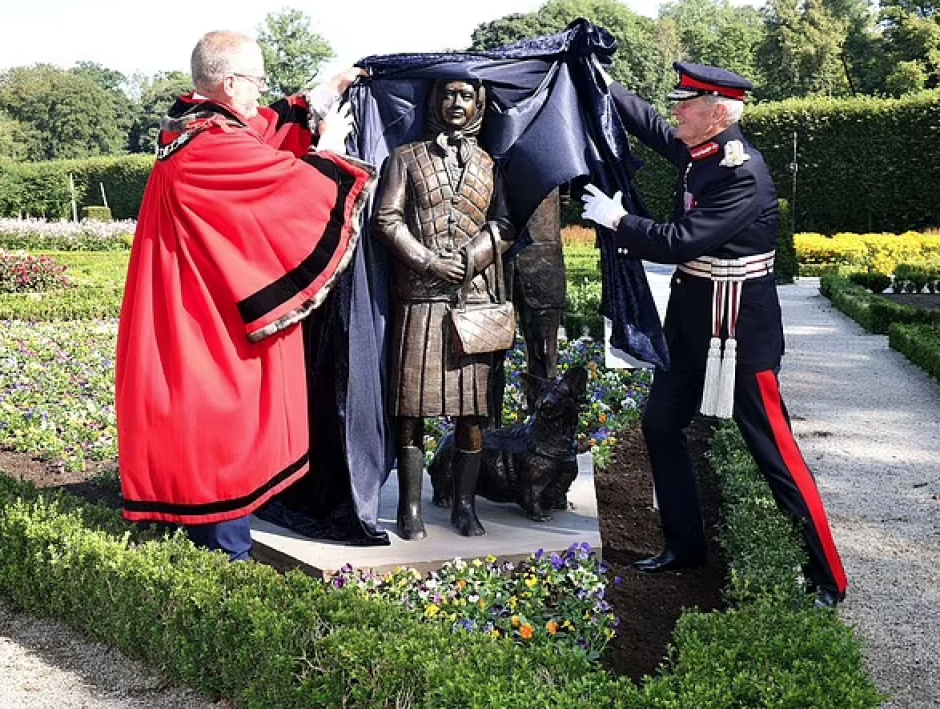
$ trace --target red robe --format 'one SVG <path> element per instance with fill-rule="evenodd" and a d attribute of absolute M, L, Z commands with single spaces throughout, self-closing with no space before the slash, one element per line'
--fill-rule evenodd
<path fill-rule="evenodd" d="M 245 516 L 308 472 L 308 408 L 303 335 L 299 321 L 321 302 L 354 253 L 359 231 L 359 216 L 374 180 L 374 171 L 362 163 L 323 152 L 303 161 L 282 145 L 300 152 L 310 143 L 293 127 L 277 130 L 275 113 L 266 110 L 249 122 L 226 110 L 213 111 L 208 119 L 194 120 L 181 132 L 160 135 L 163 147 L 146 187 L 130 261 L 118 336 L 116 367 L 116 399 L 119 457 L 125 518 L 193 524 L 215 523 Z"/>

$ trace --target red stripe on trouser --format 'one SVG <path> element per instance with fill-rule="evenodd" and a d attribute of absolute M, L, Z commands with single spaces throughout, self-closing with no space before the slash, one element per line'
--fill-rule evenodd
<path fill-rule="evenodd" d="M 803 497 L 821 544 L 839 593 L 845 593 L 847 581 L 843 566 L 835 545 L 825 511 L 817 487 L 797 445 L 782 409 L 778 383 L 775 374 L 771 371 L 764 371 L 756 375 L 762 398 L 776 444 L 785 465 Z"/>

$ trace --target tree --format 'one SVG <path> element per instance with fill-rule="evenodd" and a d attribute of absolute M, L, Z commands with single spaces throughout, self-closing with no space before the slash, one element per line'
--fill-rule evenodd
<path fill-rule="evenodd" d="M 564 29 L 564 26 L 556 27 L 553 22 L 550 26 L 547 21 L 537 13 L 531 13 L 525 14 L 515 13 L 493 21 L 482 23 L 472 33 L 471 51 L 485 51 L 512 44 L 519 41 L 554 33 Z"/>
<path fill-rule="evenodd" d="M 764 36 L 764 25 L 758 10 L 752 6 L 734 6 L 727 0 L 679 0 L 660 6 L 660 20 L 673 20 L 681 44 L 683 57 L 690 62 L 719 66 L 761 83 L 755 59 L 755 53 Z"/>
<path fill-rule="evenodd" d="M 882 31 L 882 66 L 885 92 L 896 95 L 927 88 L 940 87 L 940 2 L 927 1 L 914 3 L 909 0 L 883 0 L 880 15 Z"/>
<path fill-rule="evenodd" d="M 149 80 L 145 80 L 140 89 L 141 98 L 136 117 L 130 131 L 129 144 L 132 153 L 153 153 L 155 149 L 161 121 L 175 101 L 179 96 L 192 90 L 192 81 L 189 75 L 178 71 L 159 73 Z"/>
<path fill-rule="evenodd" d="M 848 21 L 839 18 L 820 0 L 770 0 L 764 10 L 766 34 L 757 51 L 757 65 L 764 79 L 755 91 L 755 97 L 776 100 L 797 96 L 819 95 L 834 96 L 848 95 L 851 91 L 843 55 L 843 47 L 847 38 Z"/>
<path fill-rule="evenodd" d="M 136 117 L 137 108 L 127 93 L 129 86 L 128 78 L 120 72 L 105 67 L 93 62 L 81 61 L 69 70 L 71 74 L 88 79 L 106 91 L 112 104 L 118 129 L 126 136 L 130 133 Z"/>
<path fill-rule="evenodd" d="M 536 12 L 524 15 L 516 14 L 480 25 L 473 33 L 473 50 L 489 49 L 504 44 L 561 31 L 576 18 L 584 18 L 607 30 L 618 40 L 620 48 L 614 58 L 614 64 L 610 72 L 613 77 L 640 95 L 661 105 L 675 80 L 672 63 L 680 57 L 680 47 L 673 23 L 662 23 L 637 15 L 624 4 L 615 0 L 550 0 Z"/>
<path fill-rule="evenodd" d="M 30 160 L 48 160 L 119 154 L 125 150 L 126 133 L 122 131 L 110 96 L 107 91 L 86 77 L 63 71 L 50 65 L 37 64 L 31 67 L 16 67 L 0 75 L 0 109 L 32 132 L 36 139 L 29 141 L 26 158 Z"/>
<path fill-rule="evenodd" d="M 29 128 L 0 110 L 0 160 L 4 159 L 17 161 L 26 159 L 29 153 L 29 146 L 38 142 L 38 136 Z"/>
<path fill-rule="evenodd" d="M 277 98 L 295 93 L 309 84 L 317 74 L 322 64 L 333 56 L 333 51 L 325 39 L 310 30 L 310 18 L 301 11 L 288 8 L 265 16 L 264 22 L 259 28 L 258 42 L 262 50 L 269 78 L 269 95 Z"/>

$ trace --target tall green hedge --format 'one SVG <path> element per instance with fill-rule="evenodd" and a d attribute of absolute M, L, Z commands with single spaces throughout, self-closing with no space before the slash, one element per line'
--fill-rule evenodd
<path fill-rule="evenodd" d="M 935 151 L 940 141 L 940 89 L 893 99 L 862 97 L 846 99 L 797 99 L 748 107 L 742 122 L 743 131 L 767 160 L 780 197 L 788 201 L 794 212 L 794 231 L 831 234 L 840 231 L 898 233 L 940 226 L 940 206 L 932 196 L 940 187 L 940 162 Z M 55 218 L 70 217 L 69 172 L 74 176 L 80 207 L 102 204 L 99 183 L 104 183 L 114 218 L 135 218 L 153 159 L 150 155 L 36 163 L 13 163 L 0 161 L 0 216 L 41 216 Z M 639 144 L 635 150 L 646 166 L 637 174 L 637 183 L 649 212 L 658 219 L 668 218 L 676 169 Z M 791 166 L 794 161 L 794 133 L 796 137 L 796 180 Z"/>
<path fill-rule="evenodd" d="M 128 156 L 28 163 L 0 162 L 0 216 L 11 217 L 21 216 L 42 217 L 50 219 L 71 218 L 71 193 L 69 179 L 70 173 L 74 182 L 78 210 L 84 207 L 102 205 L 101 185 L 103 184 L 109 207 L 115 219 L 136 219 L 145 186 L 153 165 L 153 156 L 134 155 Z"/>
<path fill-rule="evenodd" d="M 940 160 L 936 151 L 940 141 L 940 91 L 934 90 L 895 99 L 861 97 L 846 99 L 797 99 L 748 107 L 741 123 L 745 135 L 764 156 L 770 168 L 779 196 L 787 200 L 794 211 L 794 231 L 830 234 L 838 232 L 902 232 L 940 226 L 940 206 L 932 196 L 940 187 Z M 636 180 L 651 213 L 658 218 L 667 217 L 676 168 L 642 146 L 637 146 L 637 154 L 645 163 Z M 794 159 L 794 132 L 796 136 L 796 175 L 791 168 Z"/>

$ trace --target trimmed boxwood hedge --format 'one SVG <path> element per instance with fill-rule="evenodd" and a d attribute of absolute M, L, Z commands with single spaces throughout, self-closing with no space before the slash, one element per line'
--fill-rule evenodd
<path fill-rule="evenodd" d="M 238 706 L 261 709 L 320 707 L 545 707 L 765 709 L 875 709 L 882 700 L 865 673 L 857 640 L 836 614 L 814 609 L 793 575 L 802 558 L 793 529 L 774 506 L 770 492 L 747 455 L 734 427 L 720 429 L 710 457 L 722 480 L 723 514 L 722 542 L 732 571 L 727 592 L 732 608 L 723 612 L 686 611 L 680 619 L 664 670 L 640 685 L 611 677 L 576 654 L 551 646 L 525 648 L 416 621 L 401 608 L 360 597 L 352 589 L 337 590 L 296 572 L 282 576 L 259 563 L 229 564 L 224 556 L 195 549 L 182 534 L 162 540 L 124 524 L 115 511 L 91 506 L 64 493 L 41 492 L 0 475 L 0 592 L 22 610 L 57 617 L 211 695 L 233 698 Z"/>

